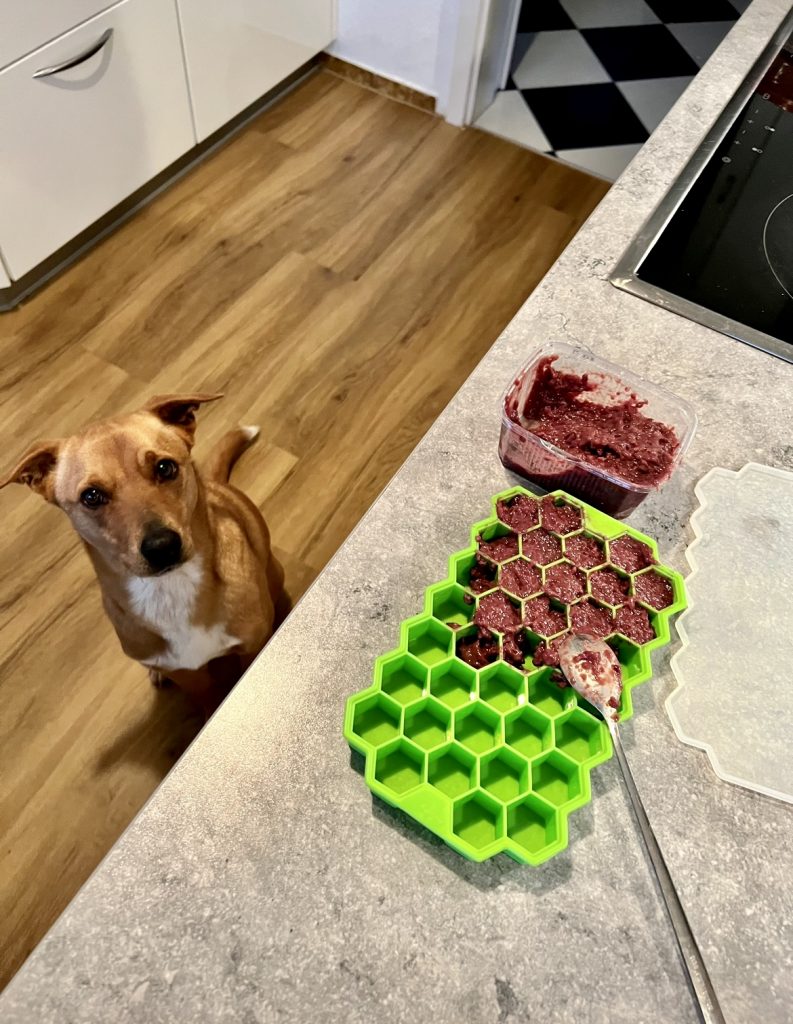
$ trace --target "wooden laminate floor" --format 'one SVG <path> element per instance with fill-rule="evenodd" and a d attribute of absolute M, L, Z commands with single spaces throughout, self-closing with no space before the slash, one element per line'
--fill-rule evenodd
<path fill-rule="evenodd" d="M 242 460 L 234 478 L 264 509 L 293 595 L 306 588 L 509 320 L 605 191 L 605 183 L 475 130 L 464 130 L 323 72 L 312 77 L 17 311 L 0 317 L 0 420 L 5 464 L 34 437 L 66 434 L 89 419 L 136 407 L 152 393 L 185 389 L 225 391 L 227 398 L 203 412 L 198 441 L 209 442 L 234 422 L 261 423 L 263 441 Z M 190 741 L 200 723 L 177 692 L 153 692 L 142 669 L 125 659 L 104 616 L 88 562 L 62 515 L 19 487 L 0 493 L 0 883 L 0 985 L 8 980 Z"/>

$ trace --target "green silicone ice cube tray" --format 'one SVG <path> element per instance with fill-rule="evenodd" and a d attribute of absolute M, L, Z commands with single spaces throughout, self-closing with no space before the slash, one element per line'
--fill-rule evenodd
<path fill-rule="evenodd" d="M 373 685 L 347 699 L 344 730 L 348 743 L 365 757 L 365 780 L 374 793 L 419 821 L 465 857 L 479 862 L 503 851 L 521 863 L 538 865 L 567 847 L 569 813 L 590 801 L 590 769 L 612 756 L 608 728 L 594 710 L 569 687 L 559 686 L 553 665 L 537 666 L 535 660 L 553 660 L 553 641 L 566 635 L 584 603 L 596 608 L 604 637 L 617 653 L 623 669 L 622 721 L 632 714 L 631 690 L 651 676 L 650 652 L 669 641 L 670 618 L 686 606 L 682 576 L 659 564 L 655 541 L 558 490 L 542 500 L 518 486 L 493 497 L 491 516 L 471 527 L 471 546 L 450 556 L 448 578 L 427 588 L 423 613 L 402 621 L 399 647 L 376 658 Z M 460 656 L 467 641 L 481 634 L 474 619 L 485 597 L 502 592 L 521 619 L 531 617 L 530 602 L 553 592 L 562 566 L 575 564 L 574 588 L 582 592 L 565 602 L 550 595 L 551 620 L 560 628 L 546 635 L 521 626 L 519 658 L 504 659 L 504 636 L 489 630 L 491 663 L 475 669 Z M 619 630 L 635 609 L 652 628 L 653 638 L 638 642 Z M 626 597 L 612 596 L 616 605 L 592 596 L 602 572 L 615 575 Z M 651 564 L 631 572 L 622 567 L 627 540 L 638 541 Z M 510 509 L 517 497 L 520 504 L 519 523 Z M 516 587 L 517 570 L 523 570 L 523 583 Z"/>

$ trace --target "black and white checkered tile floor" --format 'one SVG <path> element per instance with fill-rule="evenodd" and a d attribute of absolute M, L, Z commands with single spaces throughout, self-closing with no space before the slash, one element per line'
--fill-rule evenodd
<path fill-rule="evenodd" d="M 642 146 L 751 0 L 523 0 L 509 84 L 475 123 L 476 127 L 554 156 L 609 179 L 615 179 Z"/>

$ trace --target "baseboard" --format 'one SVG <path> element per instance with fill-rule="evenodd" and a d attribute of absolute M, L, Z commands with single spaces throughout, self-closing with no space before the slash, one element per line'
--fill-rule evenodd
<path fill-rule="evenodd" d="M 315 57 L 302 66 L 276 87 L 255 101 L 238 115 L 130 195 L 40 264 L 15 281 L 8 288 L 0 289 L 0 312 L 10 311 L 128 220 L 138 211 L 229 141 L 250 122 L 321 66 L 320 57 Z"/>
<path fill-rule="evenodd" d="M 330 54 L 324 53 L 320 55 L 320 63 L 331 73 L 383 95 L 421 110 L 432 113 L 436 113 L 436 101 L 435 97 L 344 60 Z"/>

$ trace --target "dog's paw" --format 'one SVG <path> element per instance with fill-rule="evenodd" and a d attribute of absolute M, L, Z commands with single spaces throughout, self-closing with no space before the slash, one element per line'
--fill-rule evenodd
<path fill-rule="evenodd" d="M 170 679 L 158 670 L 149 667 L 148 672 L 149 680 L 154 687 L 159 690 L 166 689 L 173 685 L 172 680 Z"/>

